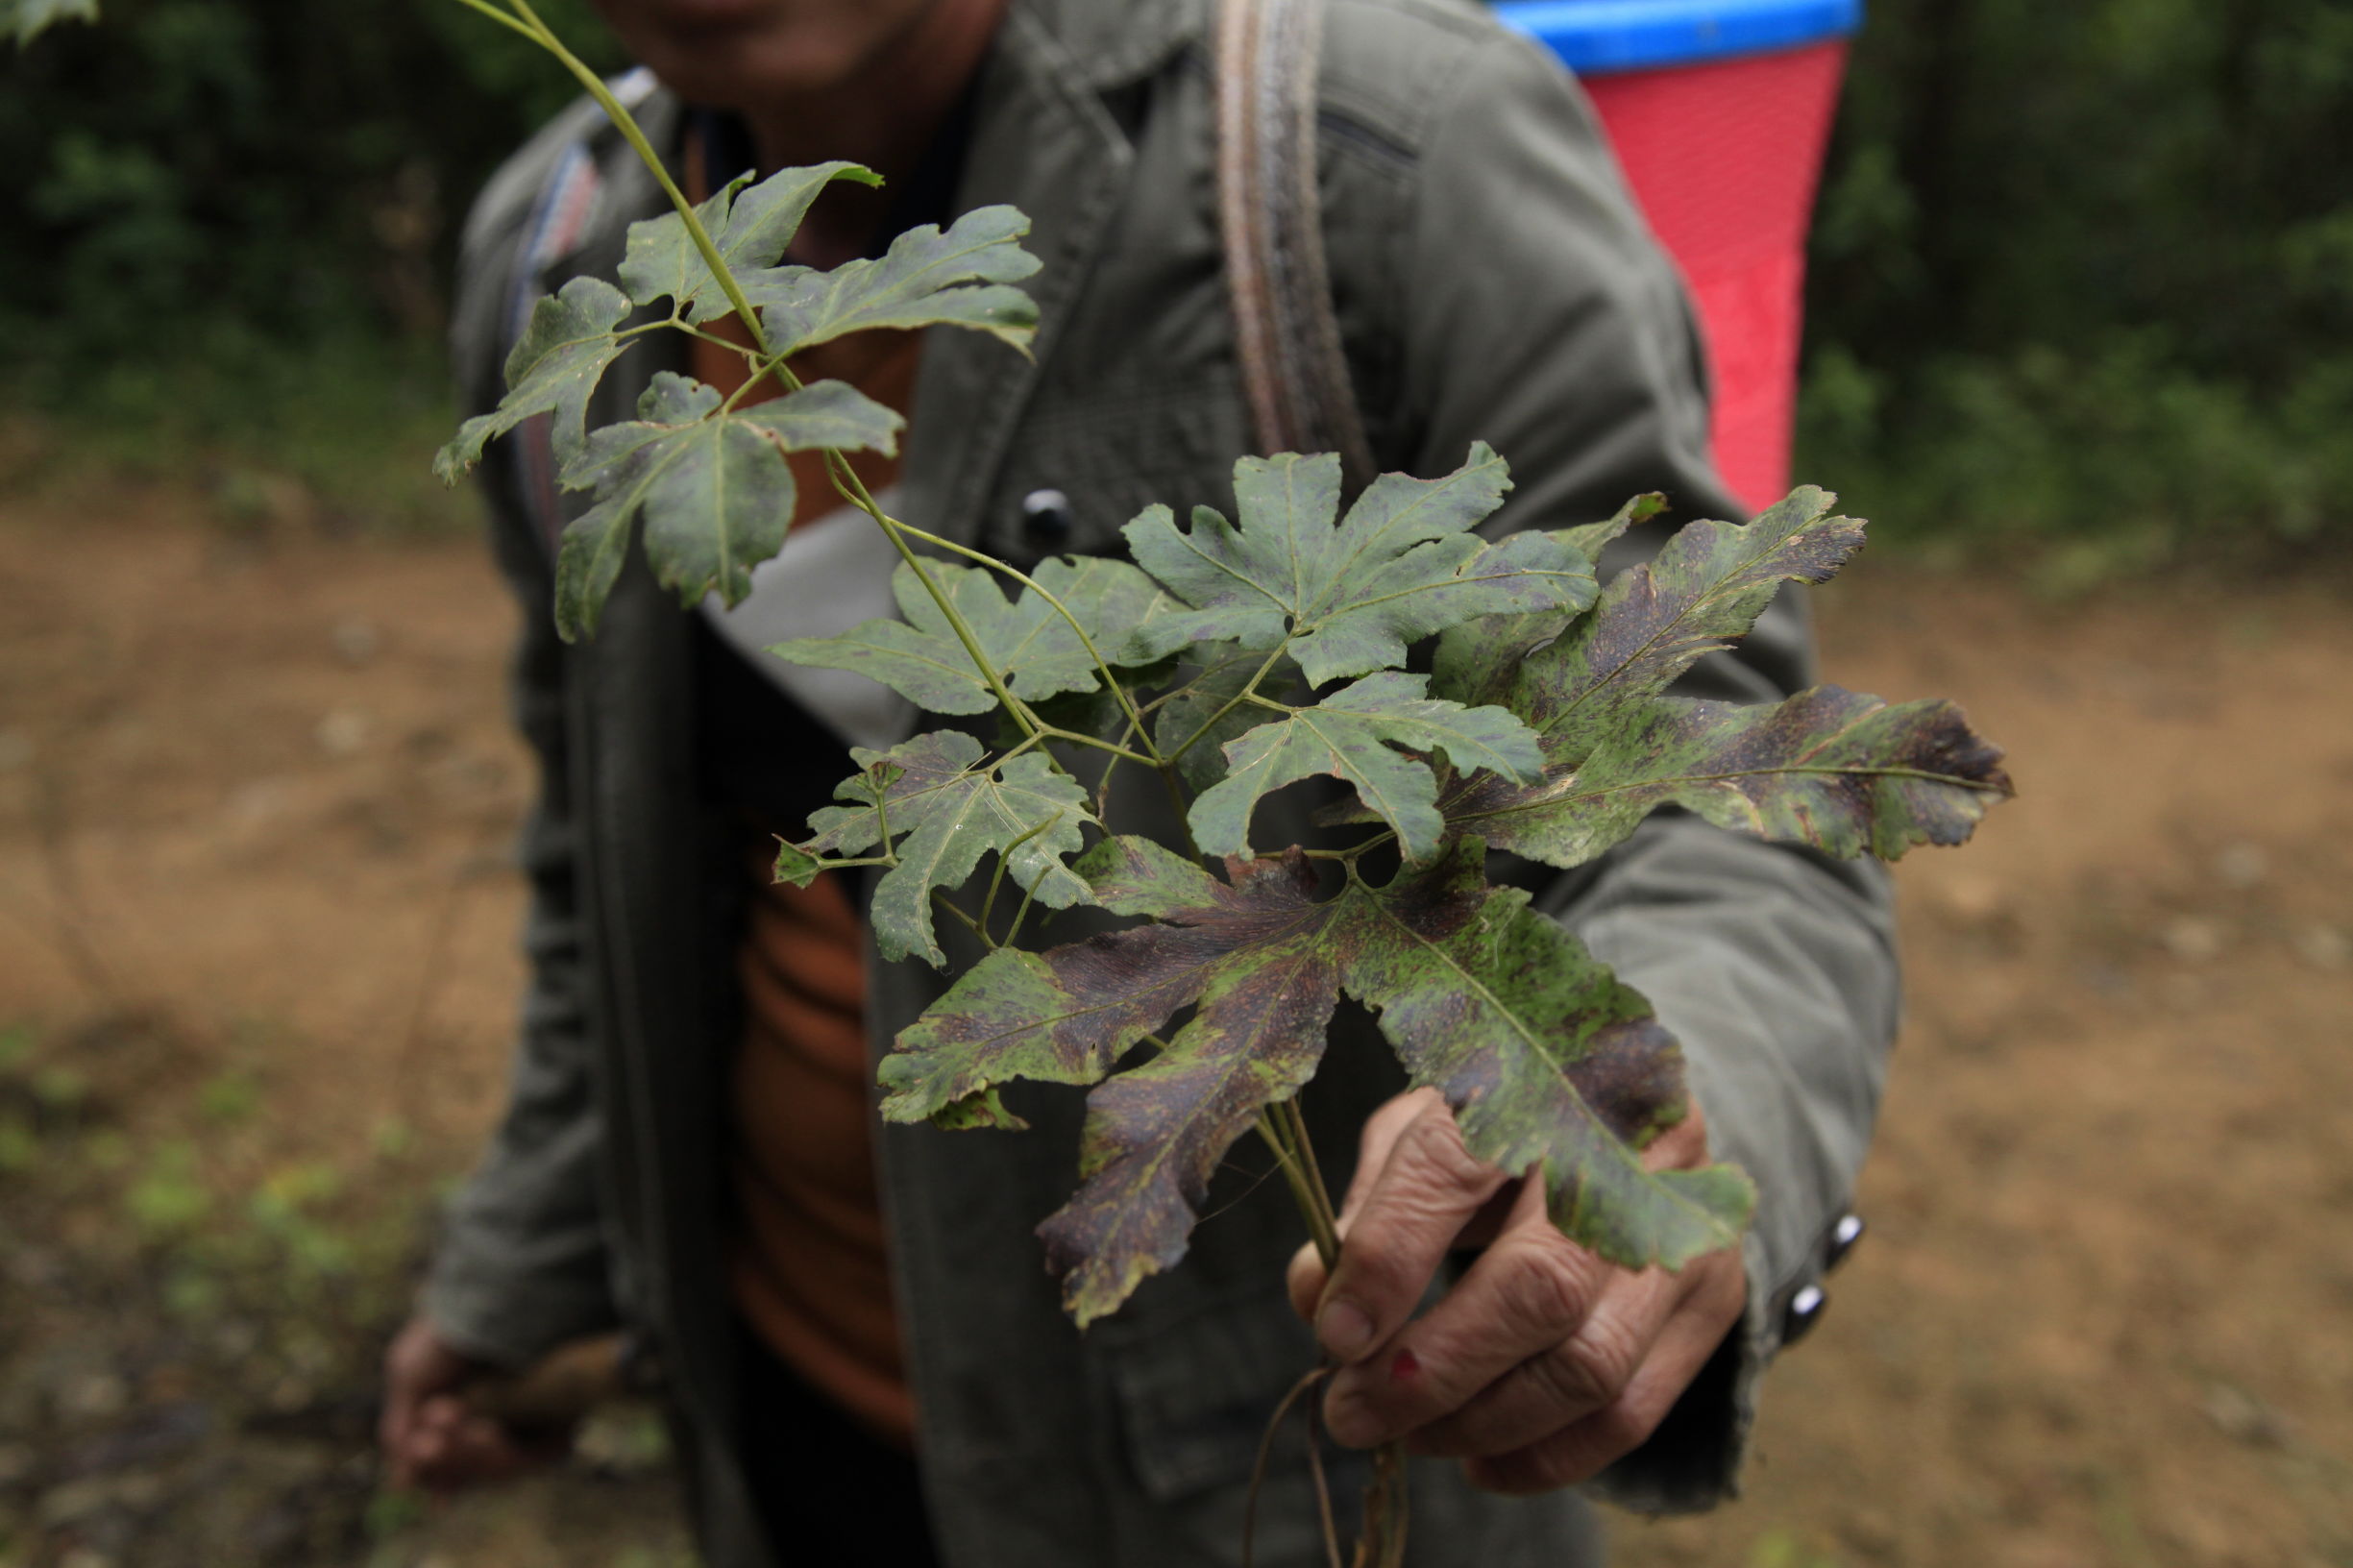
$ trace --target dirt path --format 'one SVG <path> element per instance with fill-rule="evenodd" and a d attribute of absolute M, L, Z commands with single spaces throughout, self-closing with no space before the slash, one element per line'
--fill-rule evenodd
<path fill-rule="evenodd" d="M 530 783 L 498 689 L 511 613 L 473 545 L 227 539 L 169 496 L 108 507 L 0 505 L 0 1566 L 211 1562 L 652 1565 L 678 1550 L 643 1422 L 602 1433 L 597 1458 L 518 1494 L 417 1518 L 368 1498 L 365 1370 L 372 1336 L 398 1311 L 423 1197 L 462 1164 L 499 1100 L 517 965 L 506 838 Z M 1773 1568 L 2353 1563 L 2353 617 L 2324 591 L 2198 600 L 2137 592 L 2058 611 L 1987 584 L 1879 570 L 1823 596 L 1831 678 L 1889 696 L 1953 695 L 2013 755 L 2022 795 L 1965 853 L 1921 855 L 1902 869 L 1912 1008 L 1862 1206 L 1873 1226 L 1817 1334 L 1770 1383 L 1749 1498 L 1708 1519 L 1620 1527 L 1625 1563 Z"/>

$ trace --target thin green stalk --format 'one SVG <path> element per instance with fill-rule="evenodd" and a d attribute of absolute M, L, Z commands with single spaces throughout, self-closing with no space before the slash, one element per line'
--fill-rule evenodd
<path fill-rule="evenodd" d="M 1117 759 L 1151 765 L 1153 759 L 1122 745 L 1100 737 L 1057 726 L 1045 725 L 1041 732 L 1042 739 L 1061 741 L 1104 752 Z"/>
<path fill-rule="evenodd" d="M 1040 596 L 1066 623 L 1096 668 L 1097 673 L 1118 701 L 1127 720 L 1148 751 L 1148 761 L 1157 767 L 1161 760 L 1132 697 L 1097 648 L 1087 629 L 1059 598 L 1028 575 L 995 557 L 944 536 L 902 523 L 911 537 L 965 557 L 1000 574 Z"/>
<path fill-rule="evenodd" d="M 1330 1218 L 1329 1195 L 1319 1193 L 1320 1178 L 1312 1175 L 1292 1148 L 1288 1128 L 1277 1114 L 1262 1110 L 1255 1128 L 1275 1153 L 1325 1268 L 1329 1271 L 1336 1264 L 1339 1243 L 1336 1228 Z"/>
<path fill-rule="evenodd" d="M 573 54 L 533 10 L 528 0 L 506 0 L 534 33 L 539 42 L 568 69 L 597 102 L 655 178 L 683 221 L 687 233 L 748 331 L 757 352 L 766 355 L 770 348 L 758 314 L 744 293 L 695 209 L 626 108 L 620 103 L 597 73 Z"/>
<path fill-rule="evenodd" d="M 543 43 L 539 34 L 533 31 L 509 13 L 482 0 L 457 0 L 461 4 L 536 43 Z"/>
<path fill-rule="evenodd" d="M 933 900 L 938 907 L 951 914 L 986 946 L 993 952 L 1000 944 L 981 922 L 953 902 L 944 890 L 935 888 L 932 892 Z"/>
<path fill-rule="evenodd" d="M 1035 900 L 1037 887 L 1044 878 L 1041 878 L 1026 890 L 1006 936 L 1004 944 L 1011 947 L 1017 943 L 1022 927 Z"/>
<path fill-rule="evenodd" d="M 988 924 L 1011 857 L 1022 845 L 1053 828 L 1065 813 L 1058 811 L 1054 815 L 1036 824 L 1006 845 L 998 853 L 989 888 L 979 914 L 979 923 L 985 929 Z"/>
<path fill-rule="evenodd" d="M 1213 714 L 1190 735 L 1167 755 L 1171 764 L 1181 758 L 1228 714 L 1244 701 L 1255 698 L 1258 686 L 1271 671 L 1287 645 L 1287 639 L 1272 650 L 1243 689 Z"/>
<path fill-rule="evenodd" d="M 1337 1220 L 1330 1193 L 1312 1146 L 1312 1141 L 1296 1095 L 1276 1107 L 1306 1177 L 1309 1192 L 1317 1204 L 1321 1226 L 1333 1236 L 1336 1253 L 1338 1242 Z"/>
<path fill-rule="evenodd" d="M 529 0 L 508 0 L 527 27 L 518 25 L 565 65 L 598 103 L 659 184 L 680 216 L 687 233 L 748 334 L 757 355 L 773 360 L 774 373 L 796 391 L 802 384 L 772 352 L 758 315 L 694 208 L 628 110 L 619 102 L 597 73 L 572 53 L 530 7 Z M 1027 732 L 1036 733 L 1041 726 L 1027 708 L 1011 695 L 980 649 L 970 629 L 900 534 L 901 526 L 881 511 L 841 453 L 827 449 L 824 453 L 839 489 L 846 478 L 856 493 L 850 497 L 878 523 L 920 581 L 1004 707 Z M 480 0 L 461 0 L 488 12 Z M 746 382 L 747 387 L 760 379 L 756 374 Z"/>

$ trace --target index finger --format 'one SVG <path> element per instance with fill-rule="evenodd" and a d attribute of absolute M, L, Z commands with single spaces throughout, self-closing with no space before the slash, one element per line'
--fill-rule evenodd
<path fill-rule="evenodd" d="M 1316 1316 L 1316 1332 L 1327 1352 L 1344 1362 L 1360 1361 L 1403 1328 L 1464 1228 L 1511 1178 L 1472 1156 L 1464 1145 L 1450 1110 L 1434 1095 L 1397 1136 L 1377 1172 L 1352 1189 L 1345 1240 Z"/>

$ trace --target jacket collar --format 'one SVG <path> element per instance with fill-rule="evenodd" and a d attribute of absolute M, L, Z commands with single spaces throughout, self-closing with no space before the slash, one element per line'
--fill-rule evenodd
<path fill-rule="evenodd" d="M 1207 25 L 1202 0 L 1014 0 L 1013 10 L 1027 13 L 1043 34 L 1057 41 L 1075 78 L 1101 90 L 1124 86 L 1149 75 Z"/>

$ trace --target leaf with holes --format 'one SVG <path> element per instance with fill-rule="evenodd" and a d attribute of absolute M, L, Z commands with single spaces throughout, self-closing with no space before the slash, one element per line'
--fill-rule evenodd
<path fill-rule="evenodd" d="M 1954 845 L 1966 840 L 1990 805 L 2011 794 L 1999 750 L 1975 734 L 1953 703 L 1932 700 L 1888 706 L 1875 698 L 1823 686 L 1773 705 L 1749 706 L 1660 697 L 1633 712 L 1580 764 L 1554 766 L 1540 784 L 1527 786 L 1484 778 L 1465 782 L 1442 803 L 1449 828 L 1558 868 L 1583 865 L 1630 834 L 1649 812 L 1664 804 L 1681 806 L 1723 827 L 1850 857 L 1865 853 L 1895 860 L 1916 844 Z"/>
<path fill-rule="evenodd" d="M 629 345 L 618 331 L 630 307 L 622 292 L 597 277 L 579 277 L 568 282 L 557 294 L 538 299 L 525 331 L 510 352 L 503 369 L 508 390 L 495 410 L 467 420 L 434 458 L 434 471 L 445 482 L 453 483 L 479 460 L 486 443 L 538 413 L 551 415 L 551 441 L 559 462 L 574 461 L 585 445 L 585 407 L 606 369 Z"/>
<path fill-rule="evenodd" d="M 559 550 L 555 611 L 559 630 L 568 640 L 593 630 L 626 556 L 633 521 L 644 515 L 646 552 L 658 579 L 689 605 L 714 590 L 730 605 L 749 593 L 751 568 L 780 551 L 796 506 L 796 485 L 785 453 L 824 448 L 894 451 L 901 417 L 842 381 L 821 381 L 746 410 L 723 413 L 717 389 L 673 373 L 657 373 L 640 403 L 640 419 L 600 429 L 563 477 L 571 487 L 598 489 L 598 503 L 566 527 Z"/>
<path fill-rule="evenodd" d="M 1509 485 L 1506 464 L 1483 444 L 1476 444 L 1464 467 L 1434 480 L 1389 474 L 1375 480 L 1336 524 L 1340 470 L 1336 456 L 1246 458 L 1235 465 L 1238 524 L 1206 507 L 1195 508 L 1189 531 L 1180 531 L 1166 506 L 1150 507 L 1123 529 L 1135 560 L 1192 608 L 1162 617 L 1136 632 L 1140 654 L 1165 655 L 1194 643 L 1227 641 L 1262 652 L 1284 643 L 1312 685 L 1403 664 L 1409 643 L 1482 614 L 1580 608 L 1593 598 L 1590 563 L 1549 534 L 1524 532 L 1491 546 L 1470 530 L 1497 508 Z"/>
<path fill-rule="evenodd" d="M 959 715 L 984 714 L 997 707 L 996 697 L 948 620 L 911 568 L 903 563 L 894 574 L 893 588 L 904 621 L 869 621 L 837 637 L 794 639 L 769 650 L 796 664 L 849 670 L 888 685 L 930 712 Z M 1026 701 L 1100 689 L 1100 673 L 1078 635 L 1043 595 L 1026 586 L 1010 603 L 992 571 L 936 560 L 924 564 L 974 637 L 982 654 L 1017 697 Z M 1099 557 L 1049 558 L 1030 576 L 1067 609 L 1106 657 L 1118 651 L 1126 631 L 1160 596 L 1151 580 L 1127 562 Z"/>
<path fill-rule="evenodd" d="M 1062 909 L 1092 899 L 1086 883 L 1065 861 L 1084 847 L 1083 827 L 1094 822 L 1084 789 L 1034 749 L 989 765 L 980 742 L 959 731 L 934 731 L 884 751 L 852 748 L 862 771 L 837 787 L 836 798 L 848 803 L 822 808 L 809 818 L 814 836 L 794 847 L 804 857 L 870 851 L 895 841 L 895 864 L 879 877 L 869 914 L 879 948 L 887 959 L 919 955 L 937 968 L 946 963 L 933 927 L 932 893 L 961 888 L 988 853 L 1002 856 L 1007 882 L 1049 908 Z"/>
<path fill-rule="evenodd" d="M 1429 676 L 1384 671 L 1361 678 L 1311 706 L 1292 709 L 1286 717 L 1260 725 L 1226 745 L 1227 776 L 1196 798 L 1189 818 L 1196 841 L 1206 854 L 1246 854 L 1251 813 L 1258 798 L 1286 784 L 1318 774 L 1336 775 L 1353 786 L 1365 808 L 1395 830 L 1409 858 L 1424 859 L 1437 850 L 1444 825 L 1436 805 L 1437 778 L 1425 763 L 1401 751 L 1440 752 L 1463 774 L 1491 769 L 1524 784 L 1539 781 L 1543 763 L 1533 736 L 1513 714 L 1497 707 L 1473 708 L 1425 696 Z"/>
<path fill-rule="evenodd" d="M 817 197 L 837 179 L 878 186 L 881 177 L 859 165 L 838 161 L 784 169 L 753 184 L 748 174 L 735 179 L 695 208 L 699 219 L 730 274 L 771 267 L 782 257 Z M 630 300 L 641 306 L 671 297 L 678 314 L 699 325 L 727 314 L 733 306 L 677 212 L 630 224 L 618 276 Z"/>
<path fill-rule="evenodd" d="M 959 217 L 945 232 L 928 224 L 898 234 L 881 257 L 850 260 L 827 272 L 791 265 L 745 275 L 740 281 L 748 300 L 759 307 L 772 351 L 793 353 L 859 331 L 948 325 L 984 331 L 1025 351 L 1036 331 L 1036 306 L 1026 293 L 1010 285 L 1035 273 L 1040 262 L 1017 243 L 1029 232 L 1029 219 L 1011 206 L 977 208 Z"/>

